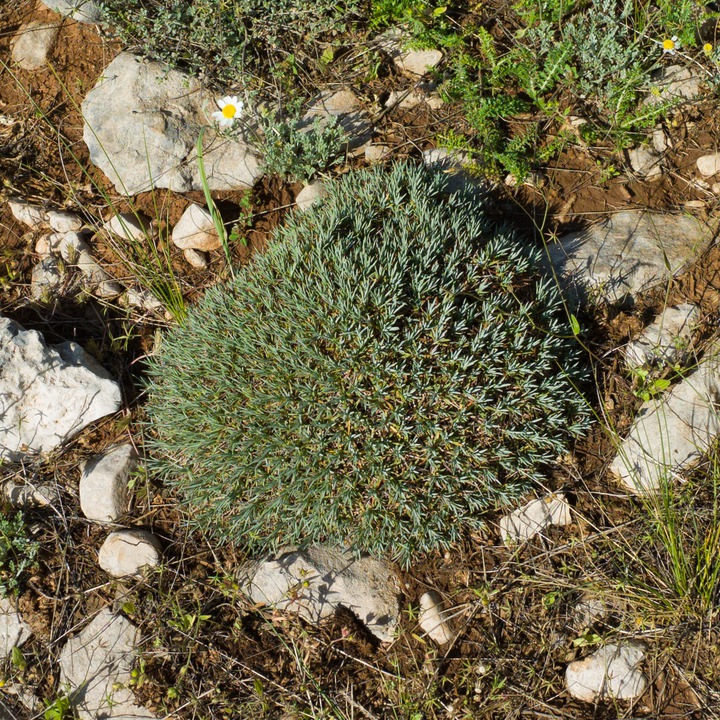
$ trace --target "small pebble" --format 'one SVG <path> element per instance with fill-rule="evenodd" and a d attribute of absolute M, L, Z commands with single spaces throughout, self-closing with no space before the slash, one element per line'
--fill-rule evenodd
<path fill-rule="evenodd" d="M 108 231 L 120 238 L 133 242 L 139 242 L 145 240 L 151 233 L 149 219 L 140 214 L 130 213 L 119 213 L 114 216 L 108 221 L 104 223 L 103 227 Z"/>
<path fill-rule="evenodd" d="M 441 610 L 442 600 L 439 594 L 434 591 L 430 591 L 423 594 L 420 600 L 420 605 L 419 624 L 422 630 L 432 639 L 440 645 L 446 644 L 452 640 L 453 635 L 445 617 L 445 613 Z"/>
<path fill-rule="evenodd" d="M 148 531 L 135 529 L 126 529 L 110 533 L 99 550 L 98 560 L 100 567 L 114 577 L 121 577 L 141 574 L 144 568 L 157 566 L 161 559 L 161 544 L 159 538 Z"/>
<path fill-rule="evenodd" d="M 188 248 L 183 251 L 183 255 L 186 261 L 194 268 L 203 269 L 208 267 L 209 261 L 207 254 L 201 251 L 192 248 Z"/>

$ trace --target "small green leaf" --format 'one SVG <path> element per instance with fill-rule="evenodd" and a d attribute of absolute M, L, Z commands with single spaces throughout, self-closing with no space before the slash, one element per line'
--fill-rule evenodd
<path fill-rule="evenodd" d="M 658 394 L 666 389 L 670 386 L 670 380 L 665 378 L 661 379 L 654 380 L 653 387 L 653 391 Z"/>
<path fill-rule="evenodd" d="M 321 64 L 328 65 L 333 62 L 334 58 L 334 50 L 330 47 L 326 47 L 321 55 L 320 60 Z"/>
<path fill-rule="evenodd" d="M 14 646 L 11 651 L 11 662 L 14 667 L 21 671 L 25 670 L 27 666 L 27 663 L 20 649 L 16 646 Z"/>
<path fill-rule="evenodd" d="M 447 10 L 447 6 L 440 6 L 436 8 L 435 8 L 433 12 L 433 17 L 438 17 L 444 14 Z"/>
<path fill-rule="evenodd" d="M 122 605 L 122 611 L 126 614 L 131 615 L 135 613 L 135 608 L 134 603 L 133 603 L 129 601 Z"/>
<path fill-rule="evenodd" d="M 574 336 L 578 336 L 580 333 L 580 325 L 578 320 L 574 314 L 570 314 L 570 323 L 572 332 Z"/>
<path fill-rule="evenodd" d="M 254 681 L 254 689 L 257 696 L 262 699 L 264 695 L 264 688 L 262 683 L 257 677 Z"/>

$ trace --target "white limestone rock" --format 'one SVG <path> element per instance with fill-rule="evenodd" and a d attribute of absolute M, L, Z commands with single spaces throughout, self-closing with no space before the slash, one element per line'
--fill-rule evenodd
<path fill-rule="evenodd" d="M 52 230 L 57 233 L 77 232 L 81 231 L 83 224 L 82 218 L 76 214 L 63 211 L 49 210 L 46 214 L 46 219 L 47 223 Z"/>
<path fill-rule="evenodd" d="M 38 302 L 50 302 L 55 295 L 55 291 L 63 284 L 65 277 L 64 267 L 58 261 L 55 257 L 48 255 L 35 265 L 32 270 L 30 292 L 32 298 Z"/>
<path fill-rule="evenodd" d="M 589 702 L 595 702 L 601 699 L 632 700 L 640 697 L 648 686 L 648 679 L 640 669 L 645 653 L 644 645 L 630 641 L 604 646 L 585 659 L 571 662 L 566 669 L 566 685 L 569 693 L 577 699 Z"/>
<path fill-rule="evenodd" d="M 660 179 L 662 176 L 662 170 L 660 164 L 663 156 L 654 149 L 644 146 L 639 146 L 628 151 L 628 157 L 630 165 L 637 176 L 651 181 Z"/>
<path fill-rule="evenodd" d="M 446 617 L 446 613 L 442 610 L 442 600 L 439 594 L 434 591 L 430 591 L 423 594 L 420 600 L 419 625 L 423 632 L 440 645 L 448 644 L 452 639 L 454 635 L 448 622 Z"/>
<path fill-rule="evenodd" d="M 301 190 L 296 199 L 296 203 L 298 210 L 305 211 L 325 198 L 329 194 L 323 181 L 315 181 L 308 184 Z"/>
<path fill-rule="evenodd" d="M 199 269 L 204 269 L 208 267 L 209 261 L 207 253 L 190 248 L 183 250 L 183 255 L 186 261 L 193 267 Z"/>
<path fill-rule="evenodd" d="M 2 486 L 2 493 L 5 499 L 11 507 L 22 510 L 56 505 L 60 498 L 58 490 L 55 485 L 44 483 L 37 486 L 31 483 L 17 484 L 12 480 L 8 480 Z"/>
<path fill-rule="evenodd" d="M 716 175 L 720 170 L 720 153 L 714 153 L 716 154 L 705 155 L 697 159 L 696 164 L 699 172 L 705 177 L 710 177 Z"/>
<path fill-rule="evenodd" d="M 41 0 L 44 5 L 50 9 L 74 20 L 87 24 L 100 24 L 103 19 L 100 9 L 94 0 Z"/>
<path fill-rule="evenodd" d="M 573 626 L 579 631 L 583 630 L 604 619 L 610 614 L 610 608 L 608 604 L 604 599 L 586 593 L 581 599 L 575 607 L 573 613 Z"/>
<path fill-rule="evenodd" d="M 46 23 L 34 21 L 23 25 L 18 29 L 12 44 L 12 50 L 11 54 L 12 60 L 25 70 L 34 70 L 45 66 L 55 44 L 60 26 L 56 23 Z"/>
<path fill-rule="evenodd" d="M 59 656 L 60 682 L 69 684 L 71 702 L 82 720 L 155 720 L 148 710 L 137 705 L 130 684 L 131 674 L 136 658 L 136 649 L 140 640 L 139 630 L 125 617 L 114 613 L 108 608 L 103 608 L 81 632 L 67 641 Z"/>
<path fill-rule="evenodd" d="M 572 522 L 570 507 L 563 493 L 554 493 L 532 501 L 500 519 L 500 531 L 502 539 L 505 544 L 521 543 L 542 532 L 552 525 L 565 526 Z"/>
<path fill-rule="evenodd" d="M 431 109 L 436 109 L 444 104 L 436 91 L 437 87 L 435 83 L 429 82 L 416 83 L 417 84 L 409 90 L 391 91 L 385 103 L 385 107 L 389 108 L 393 108 L 397 107 L 405 110 L 411 110 L 425 103 Z"/>
<path fill-rule="evenodd" d="M 133 195 L 156 187 L 181 192 L 202 189 L 196 151 L 196 144 L 200 129 L 207 126 L 216 107 L 214 94 L 204 89 L 196 79 L 177 70 L 170 70 L 162 63 L 144 61 L 129 52 L 121 52 L 106 68 L 101 78 L 82 103 L 82 113 L 85 121 L 84 138 L 89 150 L 91 161 L 107 175 L 119 193 Z M 229 139 L 210 129 L 204 136 L 204 162 L 210 190 L 236 190 L 251 187 L 262 173 L 259 160 L 238 131 Z"/>
<path fill-rule="evenodd" d="M 172 231 L 172 241 L 179 248 L 184 250 L 189 249 L 204 251 L 212 251 L 221 248 L 222 244 L 210 212 L 196 204 L 191 204 L 186 209 Z"/>
<path fill-rule="evenodd" d="M 158 537 L 148 531 L 137 529 L 125 529 L 110 533 L 99 550 L 98 560 L 100 567 L 114 577 L 120 577 L 140 575 L 145 568 L 151 568 L 157 566 L 161 559 L 162 545 Z"/>
<path fill-rule="evenodd" d="M 638 338 L 628 343 L 625 349 L 625 362 L 630 367 L 637 367 L 647 364 L 655 364 L 672 365 L 678 362 L 683 363 L 692 353 L 692 334 L 700 318 L 700 309 L 693 304 L 685 303 L 677 306 L 665 308 L 652 323 L 641 334 Z"/>
<path fill-rule="evenodd" d="M 402 72 L 418 77 L 422 76 L 439 64 L 443 57 L 443 53 L 435 49 L 418 50 L 406 48 L 410 39 L 410 34 L 401 28 L 392 28 L 375 39 L 375 45 L 388 54 L 397 68 Z"/>
<path fill-rule="evenodd" d="M 119 299 L 119 302 L 123 307 L 138 308 L 148 312 L 155 312 L 163 309 L 163 305 L 161 301 L 148 291 L 135 288 L 128 288 Z"/>
<path fill-rule="evenodd" d="M 366 147 L 364 153 L 366 161 L 372 163 L 381 162 L 390 156 L 392 151 L 390 146 L 383 144 L 373 144 Z"/>
<path fill-rule="evenodd" d="M 654 128 L 652 134 L 652 145 L 656 152 L 661 154 L 667 151 L 671 146 L 671 142 L 661 125 L 657 127 Z"/>
<path fill-rule="evenodd" d="M 137 213 L 117 213 L 111 219 L 104 223 L 103 227 L 108 231 L 120 238 L 132 242 L 141 242 L 147 239 L 151 235 L 149 219 L 142 215 Z"/>
<path fill-rule="evenodd" d="M 581 231 L 565 235 L 548 248 L 549 261 L 566 291 L 580 301 L 595 300 L 612 304 L 632 304 L 636 295 L 669 280 L 687 268 L 707 247 L 713 238 L 714 230 L 696 217 L 648 212 L 625 211 L 613 215 L 604 221 Z"/>
<path fill-rule="evenodd" d="M 13 648 L 20 646 L 30 638 L 32 634 L 30 627 L 26 624 L 16 610 L 12 601 L 10 598 L 0 598 L 0 660 L 3 660 L 10 655 Z"/>
<path fill-rule="evenodd" d="M 346 134 L 347 149 L 354 150 L 364 145 L 372 139 L 373 127 L 369 114 L 363 109 L 358 97 L 351 91 L 346 89 L 338 91 L 324 91 L 315 99 L 303 117 L 298 127 L 301 132 L 308 132 L 312 130 L 317 122 L 321 128 L 328 125 L 334 118 Z"/>
<path fill-rule="evenodd" d="M 652 76 L 649 92 L 643 101 L 644 104 L 653 105 L 670 100 L 679 102 L 696 100 L 701 94 L 704 78 L 703 71 L 690 65 L 671 65 L 658 69 Z"/>
<path fill-rule="evenodd" d="M 59 252 L 62 258 L 69 264 L 77 264 L 79 257 L 83 254 L 90 254 L 90 247 L 84 239 L 81 233 L 71 231 L 63 233 L 53 233 L 47 237 L 48 244 L 51 250 Z"/>
<path fill-rule="evenodd" d="M 242 587 L 254 603 L 273 606 L 281 610 L 297 613 L 307 621 L 315 623 L 331 615 L 341 606 L 351 610 L 383 643 L 392 641 L 399 622 L 398 579 L 388 562 L 365 556 L 358 559 L 351 553 L 336 549 L 315 546 L 302 550 L 286 550 L 275 557 L 253 564 L 242 579 Z"/>
<path fill-rule="evenodd" d="M 707 450 L 720 431 L 720 421 L 717 410 L 717 399 L 720 395 L 720 346 L 716 345 L 708 350 L 695 371 L 662 395 L 652 398 L 642 405 L 628 435 L 622 442 L 609 468 L 629 491 L 642 495 L 653 494 L 666 482 L 671 482 L 678 473 L 694 464 Z"/>
<path fill-rule="evenodd" d="M 121 294 L 124 290 L 123 286 L 112 277 L 96 260 L 92 254 L 89 246 L 85 241 L 81 233 L 71 231 L 63 233 L 55 233 L 46 237 L 47 246 L 60 253 L 61 257 L 72 267 L 77 268 L 84 277 L 88 289 L 98 296 L 104 298 L 113 298 Z"/>
<path fill-rule="evenodd" d="M 83 468 L 79 485 L 80 504 L 83 513 L 88 519 L 99 522 L 115 522 L 126 512 L 129 497 L 128 484 L 130 473 L 137 467 L 138 457 L 133 446 L 125 443 L 89 460 Z"/>
<path fill-rule="evenodd" d="M 43 226 L 47 221 L 47 215 L 44 209 L 39 206 L 25 201 L 19 198 L 10 198 L 8 202 L 9 207 L 15 219 L 34 230 Z"/>
<path fill-rule="evenodd" d="M 97 419 L 116 412 L 121 407 L 121 393 L 118 385 L 102 367 L 76 344 L 70 342 L 51 347 L 47 346 L 41 334 L 35 331 L 27 331 L 10 319 L 0 316 L 0 458 L 12 461 L 20 460 L 30 453 L 51 451 Z"/>
<path fill-rule="evenodd" d="M 467 169 L 472 163 L 471 158 L 466 154 L 457 150 L 449 150 L 445 148 L 436 148 L 424 151 L 422 155 L 423 163 L 429 168 L 443 172 L 448 176 L 448 191 L 453 192 L 463 190 L 468 184 L 486 190 L 490 189 L 491 184 L 487 179 L 471 173 Z"/>

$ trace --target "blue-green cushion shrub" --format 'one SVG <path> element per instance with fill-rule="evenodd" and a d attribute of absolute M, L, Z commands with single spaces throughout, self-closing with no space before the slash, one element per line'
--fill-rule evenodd
<path fill-rule="evenodd" d="M 466 532 L 481 527 L 485 511 L 505 507 L 546 475 L 549 466 L 587 426 L 586 404 L 576 389 L 587 375 L 554 283 L 539 273 L 540 252 L 509 229 L 489 221 L 477 190 L 446 195 L 446 176 L 403 163 L 389 170 L 352 171 L 333 184 L 324 203 L 303 214 L 294 212 L 265 252 L 239 271 L 234 282 L 210 289 L 181 325 L 171 330 L 150 362 L 148 414 L 154 468 L 181 494 L 191 523 L 220 539 L 257 551 L 285 544 L 334 542 L 408 562 L 414 554 L 448 548 Z"/>

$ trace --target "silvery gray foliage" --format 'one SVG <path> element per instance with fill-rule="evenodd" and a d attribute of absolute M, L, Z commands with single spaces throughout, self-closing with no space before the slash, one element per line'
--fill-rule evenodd
<path fill-rule="evenodd" d="M 170 331 L 149 366 L 148 423 L 152 468 L 183 496 L 191 523 L 221 539 L 258 551 L 282 545 L 331 541 L 374 553 L 387 553 L 406 565 L 415 553 L 448 548 L 467 531 L 481 527 L 484 511 L 509 504 L 529 488 L 587 426 L 587 411 L 576 387 L 586 376 L 555 285 L 537 272 L 541 252 L 486 216 L 481 193 L 473 189 L 448 195 L 446 175 L 400 163 L 390 170 L 350 172 L 330 187 L 325 202 L 302 214 L 294 213 L 264 253 L 239 270 L 232 285 L 210 289 L 183 324 Z"/>

